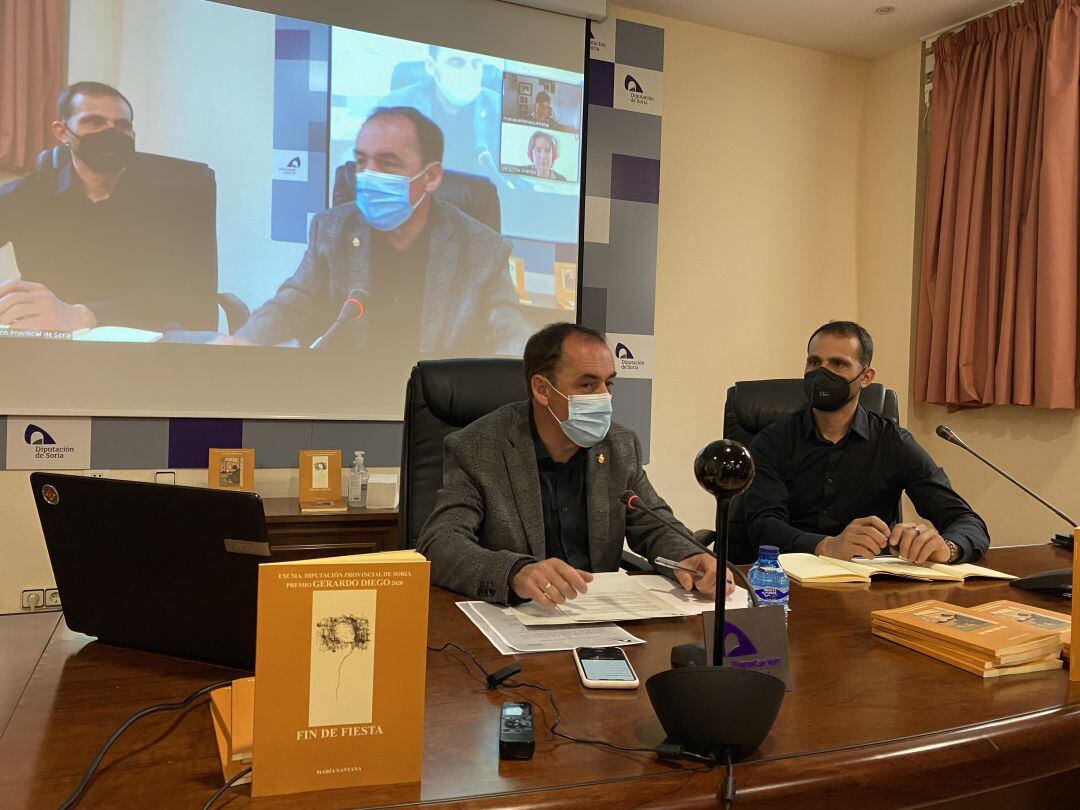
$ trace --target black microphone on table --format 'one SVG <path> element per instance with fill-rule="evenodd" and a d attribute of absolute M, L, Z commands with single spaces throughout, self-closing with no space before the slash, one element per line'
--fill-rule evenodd
<path fill-rule="evenodd" d="M 716 588 L 712 662 L 701 660 L 701 665 L 682 666 L 655 674 L 646 681 L 646 688 L 653 708 L 667 736 L 665 743 L 699 753 L 717 756 L 729 754 L 736 758 L 747 756 L 760 746 L 774 723 L 785 693 L 783 680 L 763 672 L 723 665 L 725 641 L 727 634 L 724 593 Z M 754 476 L 754 463 L 747 449 L 735 441 L 719 440 L 706 445 L 694 460 L 694 471 L 699 484 L 716 498 L 716 553 L 718 570 L 726 568 L 728 552 L 728 517 L 731 500 L 750 486 Z M 672 650 L 672 663 L 696 645 L 679 645 Z M 628 498 L 628 508 L 640 503 L 640 499 Z M 781 611 L 779 621 L 783 621 L 783 608 L 763 608 Z"/>
<path fill-rule="evenodd" d="M 623 492 L 621 499 L 629 511 L 641 510 L 656 520 L 684 537 L 704 552 L 716 559 L 717 554 L 696 538 L 692 532 L 684 526 L 668 519 L 658 510 L 645 503 L 635 491 L 629 489 Z M 730 568 L 733 574 L 747 590 L 756 607 L 759 603 L 758 598 L 754 592 L 744 574 L 736 568 Z M 703 648 L 699 657 L 703 658 Z"/>
<path fill-rule="evenodd" d="M 1070 598 L 1072 589 L 1072 573 L 1070 567 L 1043 572 L 1019 579 L 1010 581 L 1010 585 L 1020 588 Z M 947 426 L 939 425 L 935 430 L 939 437 L 965 450 L 1040 503 L 1049 509 L 1073 528 L 1077 526 L 1076 522 L 1061 510 L 1054 506 L 1013 477 L 998 467 L 969 446 Z M 1064 539 L 1059 544 L 1071 548 L 1070 538 L 1058 535 Z"/>
<path fill-rule="evenodd" d="M 311 344 L 310 349 L 326 348 L 334 343 L 339 335 L 348 331 L 350 327 L 361 319 L 365 314 L 368 295 L 365 290 L 357 288 L 350 291 L 342 306 L 341 310 L 337 318 L 325 332 Z"/>

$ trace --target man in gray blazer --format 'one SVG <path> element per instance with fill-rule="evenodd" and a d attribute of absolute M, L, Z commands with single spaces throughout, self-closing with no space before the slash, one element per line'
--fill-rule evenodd
<path fill-rule="evenodd" d="M 443 483 L 433 511 L 421 533 L 417 549 L 431 561 L 432 583 L 473 597 L 506 604 L 532 600 L 549 609 L 587 590 L 593 572 L 617 571 L 625 537 L 635 551 L 651 560 L 660 555 L 701 573 L 699 577 L 676 571 L 682 586 L 713 594 L 716 582 L 715 559 L 644 511 L 628 512 L 620 496 L 628 489 L 679 526 L 669 508 L 653 489 L 641 465 L 641 445 L 634 432 L 611 422 L 611 389 L 615 375 L 614 359 L 602 335 L 590 329 L 566 323 L 551 324 L 531 337 L 525 347 L 524 367 L 531 400 L 501 407 L 445 438 Z"/>
<path fill-rule="evenodd" d="M 508 275 L 509 244 L 491 229 L 454 207 L 431 197 L 442 181 L 443 135 L 437 126 L 413 108 L 377 108 L 360 129 L 355 144 L 357 199 L 313 217 L 308 249 L 295 273 L 281 285 L 274 297 L 257 309 L 232 342 L 272 345 L 294 339 L 307 346 L 333 325 L 351 291 L 362 291 L 365 314 L 347 328 L 347 341 L 356 349 L 373 348 L 413 363 L 417 355 L 470 356 L 519 355 L 530 330 L 527 321 L 517 308 L 517 297 Z"/>

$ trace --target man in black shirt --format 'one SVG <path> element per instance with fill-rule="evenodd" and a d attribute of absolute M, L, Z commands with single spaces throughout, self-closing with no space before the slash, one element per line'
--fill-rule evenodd
<path fill-rule="evenodd" d="M 0 188 L 0 246 L 12 242 L 21 278 L 0 284 L 0 324 L 17 329 L 71 331 L 101 325 L 120 325 L 160 331 L 173 322 L 189 329 L 214 329 L 217 323 L 213 190 L 212 173 L 205 165 L 135 153 L 132 107 L 124 96 L 110 86 L 82 81 L 65 89 L 58 98 L 58 118 L 51 127 L 62 148 L 60 165 L 52 165 Z"/>
<path fill-rule="evenodd" d="M 679 523 L 651 485 L 641 463 L 641 443 L 631 431 L 611 421 L 611 390 L 615 375 L 614 359 L 602 335 L 585 327 L 558 322 L 543 328 L 527 341 L 523 361 L 531 399 L 504 405 L 444 439 L 443 485 L 416 548 L 431 560 L 432 583 L 477 598 L 504 603 L 532 600 L 549 610 L 587 590 L 593 573 L 617 570 L 624 541 L 646 558 L 666 557 L 700 573 L 674 572 L 682 585 L 712 595 L 716 586 L 716 561 L 676 531 L 643 510 L 628 511 L 621 497 L 628 488 L 677 527 Z M 734 588 L 728 575 L 727 593 Z"/>
<path fill-rule="evenodd" d="M 763 430 L 755 438 L 750 448 L 756 464 L 756 477 L 744 500 L 750 537 L 755 545 L 775 545 L 785 552 L 803 552 L 842 559 L 876 556 L 889 550 L 912 562 L 954 563 L 975 560 L 990 546 L 986 524 L 952 488 L 948 478 L 907 431 L 859 406 L 858 393 L 874 380 L 872 340 L 866 330 L 854 322 L 838 321 L 821 326 L 809 339 L 804 385 L 811 406 Z M 901 522 L 898 508 L 901 491 L 908 494 L 916 509 L 934 525 Z"/>

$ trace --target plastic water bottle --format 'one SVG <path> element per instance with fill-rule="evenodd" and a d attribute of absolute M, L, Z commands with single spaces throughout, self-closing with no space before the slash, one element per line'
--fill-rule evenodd
<path fill-rule="evenodd" d="M 354 462 L 349 476 L 348 499 L 349 506 L 358 507 L 365 507 L 366 503 L 369 475 L 364 462 L 364 451 L 357 450 L 354 454 Z"/>
<path fill-rule="evenodd" d="M 776 546 L 763 545 L 759 549 L 759 558 L 748 572 L 748 582 L 760 606 L 781 605 L 785 607 L 785 617 L 788 611 L 790 580 L 778 560 L 779 550 Z M 748 595 L 749 607 L 755 607 L 753 595 Z"/>

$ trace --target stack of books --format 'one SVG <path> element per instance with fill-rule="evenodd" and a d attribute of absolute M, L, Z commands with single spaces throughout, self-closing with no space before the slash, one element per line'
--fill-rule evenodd
<path fill-rule="evenodd" d="M 1026 622 L 995 615 L 994 606 L 1006 604 L 1024 607 L 1015 603 L 992 603 L 974 608 L 964 608 L 935 600 L 927 600 L 902 607 L 871 612 L 873 634 L 985 678 L 1062 668 L 1062 633 L 1059 628 L 1049 629 L 1031 625 Z"/>
<path fill-rule="evenodd" d="M 253 746 L 254 676 L 242 679 L 234 680 L 231 686 L 222 687 L 210 693 L 210 707 L 223 775 L 226 782 L 252 764 Z M 250 772 L 233 784 L 241 785 L 250 783 L 252 778 Z"/>

